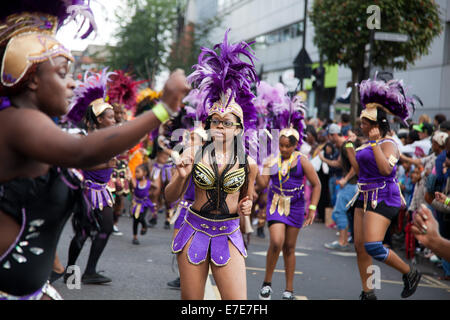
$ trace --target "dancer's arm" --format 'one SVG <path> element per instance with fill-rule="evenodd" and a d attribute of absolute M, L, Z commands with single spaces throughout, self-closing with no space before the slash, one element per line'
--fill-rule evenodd
<path fill-rule="evenodd" d="M 31 109 L 20 109 L 20 112 L 16 112 L 11 117 L 7 130 L 8 135 L 7 139 L 10 150 L 27 158 L 31 158 L 40 162 L 59 166 L 83 168 L 106 162 L 113 157 L 134 145 L 146 134 L 159 126 L 160 122 L 152 110 L 120 126 L 111 127 L 96 131 L 84 137 L 72 135 L 64 132 L 45 114 L 39 111 Z M 186 83 L 184 73 L 175 71 L 170 77 L 165 86 L 162 101 L 168 105 L 172 110 L 177 110 L 181 104 L 181 100 L 189 89 Z"/>
<path fill-rule="evenodd" d="M 307 158 L 301 155 L 300 161 L 305 175 L 312 187 L 312 192 L 310 206 L 317 208 L 318 203 L 320 198 L 321 190 L 321 185 L 320 180 L 314 168 Z M 314 220 L 316 209 L 308 208 L 308 215 L 304 223 L 304 227 L 312 224 Z"/>
<path fill-rule="evenodd" d="M 270 172 L 274 157 L 271 155 L 264 163 L 263 168 L 261 173 L 257 175 L 256 179 L 256 183 L 257 183 L 259 189 L 264 190 L 269 184 L 271 172 Z"/>
<path fill-rule="evenodd" d="M 258 168 L 256 161 L 254 160 L 250 157 L 248 157 L 249 161 L 249 165 L 248 184 L 247 193 L 240 201 L 238 205 L 238 213 L 242 215 L 247 216 L 251 214 L 253 203 L 253 197 L 255 186 L 256 177 L 257 177 L 259 169 Z"/>
<path fill-rule="evenodd" d="M 175 163 L 176 169 L 173 175 L 171 180 L 164 190 L 165 199 L 169 204 L 174 202 L 178 200 L 181 196 L 184 190 L 187 180 L 190 175 L 193 168 L 193 161 L 192 152 L 191 148 L 187 148 L 183 153 L 178 163 Z"/>
<path fill-rule="evenodd" d="M 397 162 L 399 158 L 399 152 L 394 143 L 384 143 L 380 145 L 375 142 L 371 143 L 371 144 L 374 155 L 379 172 L 384 176 L 390 175 Z M 374 141 L 380 140 L 381 136 L 378 128 L 372 128 L 369 133 L 369 140 Z"/>
<path fill-rule="evenodd" d="M 439 228 L 438 223 L 434 217 L 432 213 L 426 206 L 422 204 L 418 211 L 414 216 L 414 224 L 411 229 L 417 240 L 422 243 L 425 247 L 429 248 L 431 251 L 445 260 L 450 261 L 450 241 L 443 238 L 439 233 Z"/>
<path fill-rule="evenodd" d="M 351 142 L 346 142 L 345 147 L 345 148 L 347 152 L 347 156 L 352 167 L 355 173 L 355 174 L 359 174 L 359 165 L 356 159 L 356 152 L 354 146 L 355 145 Z"/>

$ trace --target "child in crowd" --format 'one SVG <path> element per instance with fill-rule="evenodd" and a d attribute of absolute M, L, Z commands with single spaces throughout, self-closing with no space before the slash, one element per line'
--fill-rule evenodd
<path fill-rule="evenodd" d="M 150 200 L 150 191 L 152 183 L 149 176 L 150 176 L 149 171 L 147 164 L 141 164 L 136 168 L 135 175 L 135 179 L 133 179 L 133 194 L 132 209 L 131 213 L 133 220 L 133 239 L 132 243 L 136 245 L 141 244 L 137 238 L 138 228 L 139 222 L 142 226 L 141 231 L 141 235 L 145 235 L 147 231 L 147 224 L 145 218 L 146 214 L 149 209 L 153 214 L 155 209 L 154 203 Z"/>

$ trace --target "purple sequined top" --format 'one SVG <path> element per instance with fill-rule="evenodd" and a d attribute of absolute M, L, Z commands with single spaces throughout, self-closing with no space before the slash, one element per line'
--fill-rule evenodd
<path fill-rule="evenodd" d="M 289 179 L 285 182 L 283 182 L 282 186 L 283 190 L 299 188 L 303 185 L 304 177 L 304 175 L 300 160 L 300 156 L 297 157 L 297 162 L 296 166 L 290 169 L 290 175 Z M 272 169 L 271 172 L 276 172 L 276 174 L 272 174 L 270 180 L 271 178 L 271 185 L 276 187 L 279 188 L 280 186 L 279 178 L 278 173 L 278 164 L 275 164 Z M 285 180 L 285 176 L 283 176 L 283 181 Z"/>

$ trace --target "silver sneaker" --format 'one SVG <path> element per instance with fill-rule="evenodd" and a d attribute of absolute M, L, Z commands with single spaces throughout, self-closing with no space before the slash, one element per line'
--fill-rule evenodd
<path fill-rule="evenodd" d="M 262 300 L 271 300 L 271 298 L 273 291 L 271 287 L 267 285 L 261 288 L 259 294 L 259 299 Z"/>
<path fill-rule="evenodd" d="M 325 243 L 324 246 L 329 249 L 333 250 L 342 251 L 349 251 L 350 249 L 350 245 L 348 245 L 348 244 L 344 246 L 339 244 L 339 243 L 337 240 L 330 243 Z"/>
<path fill-rule="evenodd" d="M 288 291 L 284 291 L 282 295 L 282 300 L 296 300 L 296 299 L 292 292 Z"/>

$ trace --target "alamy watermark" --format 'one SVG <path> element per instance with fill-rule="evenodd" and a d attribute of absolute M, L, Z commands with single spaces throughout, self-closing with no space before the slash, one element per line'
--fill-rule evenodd
<path fill-rule="evenodd" d="M 366 25 L 369 30 L 380 29 L 381 29 L 381 10 L 379 6 L 375 5 L 369 5 L 371 6 L 367 7 L 366 13 L 371 15 L 367 18 L 366 23 Z"/>
<path fill-rule="evenodd" d="M 66 281 L 66 285 L 69 290 L 77 289 L 81 289 L 81 271 L 79 266 L 75 265 L 71 265 L 70 267 L 69 265 L 66 271 L 66 274 L 70 274 L 67 279 Z"/>
<path fill-rule="evenodd" d="M 376 289 L 381 289 L 381 270 L 379 266 L 375 265 L 370 265 L 367 269 L 367 273 L 370 274 L 369 278 L 368 278 L 366 283 L 367 287 L 371 290 Z"/>

